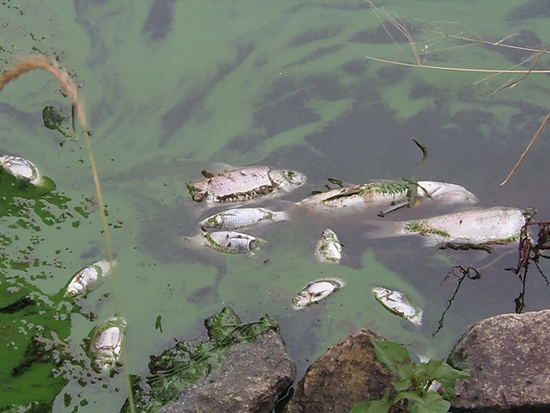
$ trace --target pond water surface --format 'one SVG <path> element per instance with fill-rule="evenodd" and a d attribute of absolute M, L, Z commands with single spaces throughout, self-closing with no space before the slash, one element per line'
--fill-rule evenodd
<path fill-rule="evenodd" d="M 38 402 L 54 411 L 104 411 L 123 404 L 127 396 L 124 375 L 98 376 L 90 370 L 84 342 L 93 326 L 118 312 L 127 320 L 126 371 L 145 376 L 149 357 L 184 339 L 205 339 L 203 320 L 229 305 L 246 323 L 267 314 L 277 320 L 300 379 L 311 362 L 339 340 L 358 329 L 369 328 L 408 347 L 411 353 L 441 359 L 474 322 L 493 315 L 514 312 L 523 283 L 508 268 L 517 265 L 514 252 L 496 262 L 484 252 L 427 249 L 418 238 L 370 240 L 363 236 L 375 214 L 343 218 L 307 216 L 267 228 L 259 235 L 268 241 L 254 257 L 206 254 L 181 248 L 180 237 L 195 233 L 202 215 L 187 193 L 186 184 L 202 179 L 201 172 L 220 162 L 237 166 L 258 164 L 298 170 L 308 175 L 308 183 L 284 199 L 295 202 L 323 188 L 329 177 L 356 184 L 375 179 L 416 178 L 461 184 L 480 197 L 480 206 L 537 207 L 539 221 L 550 220 L 548 157 L 550 141 L 545 131 L 510 183 L 499 186 L 540 125 L 550 107 L 548 74 L 531 74 L 515 86 L 490 93 L 520 75 L 453 72 L 392 65 L 368 60 L 366 56 L 414 64 L 412 49 L 404 36 L 386 22 L 387 32 L 381 25 L 384 10 L 398 14 L 416 40 L 425 65 L 483 69 L 508 69 L 534 54 L 530 52 L 476 45 L 446 35 L 454 35 L 494 42 L 512 34 L 507 43 L 538 49 L 549 44 L 548 5 L 526 0 L 448 1 L 384 1 L 376 14 L 369 3 L 357 0 L 260 2 L 240 0 L 217 2 L 211 0 L 119 2 L 104 0 L 7 1 L 0 4 L 0 67 L 4 68 L 18 56 L 39 53 L 55 56 L 80 87 L 92 132 L 91 139 L 107 209 L 113 248 L 118 260 L 114 276 L 83 298 L 71 303 L 59 295 L 74 272 L 107 256 L 89 162 L 83 139 L 74 142 L 43 126 L 42 109 L 49 104 L 61 108 L 70 118 L 70 104 L 47 73 L 29 73 L 0 92 L 0 152 L 27 157 L 58 185 L 48 194 L 0 173 L 0 365 L 0 410 Z M 376 284 L 401 290 L 415 299 L 424 309 L 424 323 L 419 329 L 382 309 L 370 291 Z M 292 309 L 291 299 L 307 282 L 324 277 L 340 277 L 348 285 L 324 301 L 299 312 Z M 343 264 L 331 267 L 315 262 L 312 249 L 322 230 L 330 226 L 345 244 Z M 534 269 L 527 278 L 524 312 L 547 308 L 550 288 Z M 464 281 L 437 334 L 440 319 L 458 284 L 455 277 L 443 280 L 454 265 L 483 267 L 481 279 Z M 422 208 L 397 211 L 387 218 L 399 220 L 441 212 Z M 49 343 L 62 343 L 71 360 L 59 363 Z M 548 69 L 550 60 L 543 54 L 533 69 Z M 38 333 L 44 337 L 42 348 L 28 347 Z M 428 149 L 424 163 L 412 137 Z M 532 62 L 519 67 L 528 71 Z"/>

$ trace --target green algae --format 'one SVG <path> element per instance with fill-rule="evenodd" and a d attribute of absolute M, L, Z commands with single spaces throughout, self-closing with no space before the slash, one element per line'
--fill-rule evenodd
<path fill-rule="evenodd" d="M 449 238 L 452 236 L 449 233 L 443 230 L 431 227 L 427 223 L 423 221 L 409 221 L 405 226 L 404 230 L 413 233 L 417 233 L 422 236 L 431 235 L 438 235 L 442 237 Z"/>
<path fill-rule="evenodd" d="M 548 88 L 546 76 L 531 76 L 514 88 L 486 95 L 503 83 L 502 75 L 475 86 L 479 74 L 440 72 L 419 68 L 402 68 L 366 61 L 365 55 L 405 61 L 365 2 L 284 1 L 261 5 L 243 1 L 223 5 L 212 1 L 175 2 L 160 35 L 146 24 L 155 12 L 148 2 L 126 5 L 109 2 L 55 1 L 38 4 L 32 0 L 2 3 L 0 61 L 7 64 L 16 54 L 48 53 L 69 69 L 83 92 L 94 131 L 93 145 L 113 227 L 113 246 L 122 259 L 118 276 L 123 293 L 116 297 L 127 311 L 132 336 L 127 353 L 133 370 L 143 366 L 152 349 L 167 338 L 195 331 L 198 321 L 217 310 L 220 302 L 232 302 L 238 313 L 273 314 L 289 323 L 287 341 L 303 365 L 353 328 L 371 326 L 399 341 L 419 342 L 413 333 L 400 331 L 399 323 L 380 315 L 364 297 L 371 281 L 408 291 L 420 274 L 405 269 L 398 275 L 379 264 L 370 252 L 354 267 L 326 269 L 312 264 L 307 227 L 269 235 L 265 253 L 250 262 L 236 258 L 190 258 L 177 247 L 176 237 L 191 234 L 197 224 L 192 209 L 185 208 L 185 182 L 194 182 L 207 161 L 225 161 L 239 166 L 267 160 L 289 167 L 309 169 L 311 181 L 329 171 L 351 181 L 364 182 L 365 178 L 409 176 L 408 151 L 402 155 L 398 149 L 410 134 L 425 137 L 432 156 L 422 174 L 460 183 L 474 177 L 502 174 L 500 168 L 486 170 L 488 163 L 511 166 L 540 122 L 536 115 L 547 102 Z M 86 155 L 81 145 L 43 127 L 40 113 L 46 104 L 71 112 L 64 98 L 46 75 L 37 73 L 7 87 L 0 95 L 1 149 L 35 161 L 41 171 L 53 177 L 60 191 L 46 195 L 12 180 L 9 186 L 18 190 L 1 201 L 0 277 L 20 277 L 47 296 L 55 295 L 76 270 L 102 257 L 103 247 Z M 482 6 L 469 2 L 392 1 L 384 5 L 409 22 L 452 20 L 466 24 L 485 39 L 496 40 L 527 28 L 537 34 L 541 45 L 549 43 L 550 33 L 545 16 L 524 17 L 520 11 L 528 2 L 490 1 Z M 104 386 L 85 381 L 85 387 L 71 380 L 56 401 L 56 407 L 81 411 L 108 410 L 125 398 L 118 375 Z M 338 297 L 315 306 L 313 314 L 287 314 L 292 295 L 323 272 L 323 276 L 343 276 L 352 288 L 343 288 Z M 513 64 L 507 54 L 475 46 L 455 48 L 432 56 L 425 63 L 477 68 L 506 68 Z M 96 318 L 112 317 L 113 285 L 110 281 L 76 304 Z M 91 327 L 91 320 L 75 313 L 71 319 L 70 341 L 77 347 Z M 524 165 L 526 176 L 536 172 L 542 187 L 548 182 L 539 173 L 545 161 L 542 151 Z M 501 196 L 487 186 L 478 186 L 488 203 Z M 162 314 L 163 331 L 154 330 L 157 315 Z M 431 283 L 416 284 L 415 298 Z M 419 42 L 428 41 L 431 33 L 417 32 Z M 364 35 L 382 32 L 381 43 Z M 360 241 L 344 232 L 351 248 Z M 509 196 L 528 201 L 512 187 Z M 443 27 L 447 32 L 459 33 L 464 27 Z M 465 319 L 476 321 L 473 311 Z M 408 43 L 399 43 L 408 54 Z"/>

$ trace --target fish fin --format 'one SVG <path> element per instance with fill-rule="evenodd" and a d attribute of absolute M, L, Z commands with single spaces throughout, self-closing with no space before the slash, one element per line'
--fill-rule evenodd
<path fill-rule="evenodd" d="M 408 235 L 404 230 L 407 221 L 397 221 L 375 220 L 366 220 L 365 223 L 370 226 L 375 228 L 364 233 L 364 237 L 371 239 L 386 238 L 395 237 L 403 235 Z"/>
<path fill-rule="evenodd" d="M 441 243 L 436 236 L 435 236 L 431 234 L 425 234 L 427 235 L 423 235 L 424 241 L 424 245 L 427 247 L 435 247 L 440 245 Z"/>

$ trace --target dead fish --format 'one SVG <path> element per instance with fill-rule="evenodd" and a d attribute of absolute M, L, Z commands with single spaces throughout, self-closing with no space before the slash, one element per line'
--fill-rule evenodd
<path fill-rule="evenodd" d="M 102 260 L 82 269 L 74 275 L 66 288 L 65 296 L 76 296 L 90 291 L 97 286 L 98 280 L 109 276 L 112 268 L 109 262 L 110 261 Z M 113 262 L 114 265 L 117 262 Z"/>
<path fill-rule="evenodd" d="M 414 304 L 405 294 L 399 291 L 395 291 L 382 287 L 374 287 L 373 292 L 376 300 L 392 313 L 405 319 L 417 326 L 421 326 L 423 312 L 418 305 Z"/>
<path fill-rule="evenodd" d="M 43 183 L 43 178 L 38 169 L 33 163 L 26 159 L 17 156 L 5 155 L 0 155 L 0 165 L 4 170 L 18 179 L 28 182 L 36 186 L 41 186 Z"/>
<path fill-rule="evenodd" d="M 212 230 L 212 229 L 229 231 L 249 228 L 269 223 L 287 220 L 289 216 L 284 212 L 279 212 L 273 211 L 263 208 L 237 208 L 224 211 L 211 216 L 205 219 L 199 223 L 203 231 Z"/>
<path fill-rule="evenodd" d="M 302 309 L 325 298 L 345 285 L 342 279 L 332 278 L 330 279 L 319 279 L 308 284 L 303 288 L 301 292 L 296 295 L 293 300 L 293 308 L 297 310 Z"/>
<path fill-rule="evenodd" d="M 398 181 L 388 181 L 371 182 L 361 185 L 353 185 L 343 188 L 339 188 L 313 195 L 297 203 L 296 206 L 316 212 L 356 213 L 370 209 L 387 209 L 394 210 L 408 205 L 410 183 L 404 180 Z M 422 202 L 429 200 L 443 204 L 476 204 L 478 200 L 476 196 L 461 186 L 444 182 L 418 181 L 417 201 Z"/>
<path fill-rule="evenodd" d="M 303 173 L 291 170 L 274 169 L 267 166 L 249 166 L 228 170 L 196 183 L 186 185 L 193 200 L 197 202 L 203 202 L 208 206 L 213 206 L 217 204 L 238 203 L 255 200 L 259 198 L 275 198 L 292 191 L 305 183 L 307 179 Z"/>
<path fill-rule="evenodd" d="M 500 245 L 518 242 L 522 228 L 534 211 L 510 207 L 491 207 L 493 208 L 478 209 L 444 215 L 423 219 L 395 222 L 378 220 L 374 221 L 367 221 L 367 223 L 379 228 L 365 234 L 367 238 L 381 238 L 414 235 L 423 236 L 427 246 L 443 246 L 447 244 L 482 246 L 487 245 Z"/>
<path fill-rule="evenodd" d="M 119 359 L 123 342 L 125 335 L 126 321 L 121 317 L 113 317 L 108 319 L 92 330 L 89 351 L 90 355 L 94 360 L 92 367 L 98 372 L 103 372 L 111 368 Z"/>
<path fill-rule="evenodd" d="M 334 264 L 338 264 L 342 257 L 342 246 L 344 245 L 338 238 L 335 232 L 329 229 L 325 229 L 316 245 L 315 252 L 315 257 L 322 263 Z"/>
<path fill-rule="evenodd" d="M 219 252 L 233 254 L 249 254 L 253 255 L 253 250 L 256 250 L 263 241 L 259 238 L 243 233 L 228 231 L 217 231 L 215 232 L 206 232 L 190 237 L 184 237 L 182 240 L 192 246 L 204 246 Z"/>

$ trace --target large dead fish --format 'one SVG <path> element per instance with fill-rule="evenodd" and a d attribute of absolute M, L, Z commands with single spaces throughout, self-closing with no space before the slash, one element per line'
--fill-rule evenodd
<path fill-rule="evenodd" d="M 210 207 L 221 204 L 242 203 L 260 198 L 275 198 L 292 191 L 304 184 L 307 179 L 303 173 L 291 170 L 275 169 L 268 166 L 250 166 L 238 168 L 229 169 L 221 173 L 213 175 L 202 181 L 186 185 L 193 200 L 197 202 L 203 202 Z"/>
<path fill-rule="evenodd" d="M 336 189 L 313 195 L 297 203 L 296 206 L 315 212 L 355 213 L 367 210 L 379 209 L 386 212 L 405 206 L 410 202 L 409 190 L 412 184 L 404 180 L 398 181 L 378 181 Z M 423 203 L 431 201 L 442 205 L 461 204 L 468 204 L 472 205 L 478 202 L 477 197 L 462 186 L 443 182 L 425 181 L 418 181 L 416 200 Z"/>
<path fill-rule="evenodd" d="M 203 231 L 219 230 L 230 231 L 245 229 L 263 225 L 288 219 L 286 212 L 272 211 L 265 208 L 236 208 L 221 212 L 206 218 L 199 223 Z"/>
<path fill-rule="evenodd" d="M 508 244 L 519 240 L 521 230 L 529 218 L 534 214 L 534 210 L 509 207 L 491 207 L 493 208 L 478 209 L 444 215 L 423 219 L 393 222 L 383 220 L 367 221 L 367 223 L 379 228 L 370 231 L 365 234 L 368 238 L 381 238 L 414 235 L 418 235 L 423 237 L 427 246 L 462 245 L 466 244 L 476 246 Z"/>

